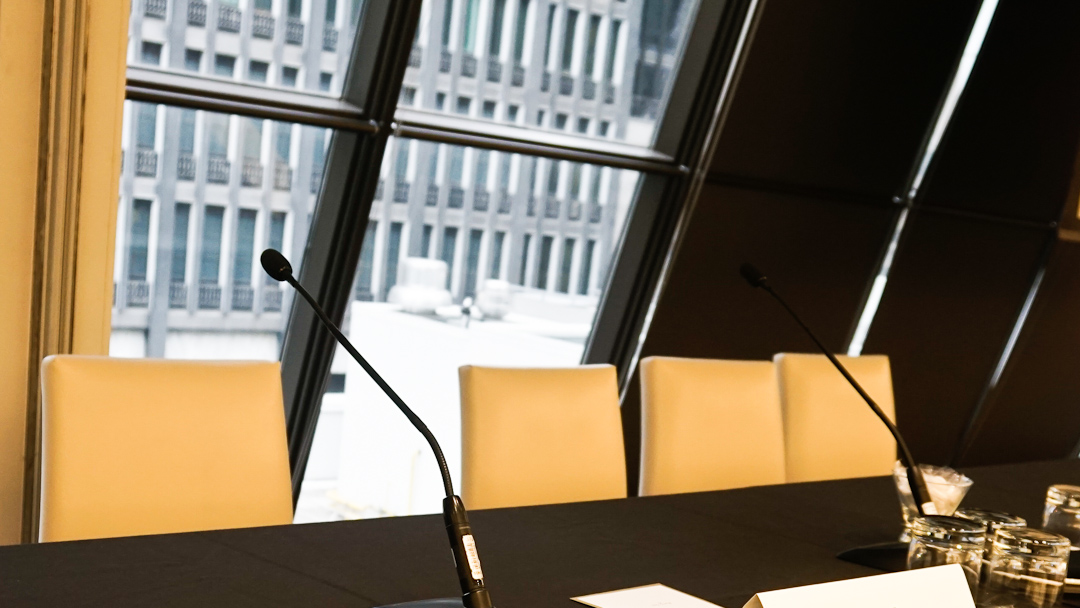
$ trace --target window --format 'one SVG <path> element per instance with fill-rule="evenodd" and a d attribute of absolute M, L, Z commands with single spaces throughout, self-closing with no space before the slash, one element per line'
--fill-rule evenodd
<path fill-rule="evenodd" d="M 483 236 L 483 230 L 477 229 L 471 229 L 469 235 L 468 251 L 467 255 L 464 293 L 466 297 L 475 297 L 476 291 L 480 253 Z"/>
<path fill-rule="evenodd" d="M 441 40 L 442 48 L 446 49 L 450 47 L 451 42 L 450 42 L 452 30 L 453 16 L 453 0 L 446 0 L 443 6 L 443 18 L 441 34 Z"/>
<path fill-rule="evenodd" d="M 425 258 L 429 257 L 431 241 L 433 234 L 433 226 L 429 224 L 425 224 L 423 227 L 423 231 L 421 241 L 421 248 L 420 257 Z"/>
<path fill-rule="evenodd" d="M 544 57 L 543 64 L 545 68 L 550 65 L 550 60 L 552 40 L 555 18 L 557 7 L 554 3 L 548 7 L 548 10 L 545 33 L 544 51 Z"/>
<path fill-rule="evenodd" d="M 478 8 L 479 0 L 464 0 L 465 6 L 465 12 L 463 20 L 463 26 L 464 28 L 462 49 L 467 53 L 471 54 L 475 53 L 476 36 L 478 21 Z"/>
<path fill-rule="evenodd" d="M 569 197 L 573 200 L 580 200 L 580 196 L 581 186 L 583 167 L 581 163 L 573 163 L 571 167 L 570 190 Z"/>
<path fill-rule="evenodd" d="M 466 97 L 458 97 L 457 101 L 456 110 L 457 114 L 463 114 L 468 115 L 470 111 L 471 105 L 471 99 Z"/>
<path fill-rule="evenodd" d="M 555 125 L 554 125 L 557 130 L 565 130 L 568 120 L 568 115 L 563 113 L 557 113 L 555 119 Z"/>
<path fill-rule="evenodd" d="M 556 289 L 559 293 L 568 293 L 570 286 L 570 276 L 572 267 L 575 242 L 574 238 L 566 238 L 563 242 L 563 249 L 561 259 L 558 283 Z"/>
<path fill-rule="evenodd" d="M 298 68 L 286 66 L 282 67 L 281 84 L 284 87 L 294 88 L 297 86 Z"/>
<path fill-rule="evenodd" d="M 545 110 L 541 109 L 537 111 L 537 115 L 536 122 L 537 126 L 543 126 L 546 114 Z"/>
<path fill-rule="evenodd" d="M 248 79 L 257 82 L 266 83 L 269 69 L 269 64 L 265 62 L 252 60 L 249 64 Z"/>
<path fill-rule="evenodd" d="M 358 274 L 354 286 L 355 299 L 369 302 L 372 298 L 371 290 L 374 261 L 375 244 L 378 222 L 374 221 L 369 221 L 366 228 L 365 235 L 362 245 L 358 267 Z"/>
<path fill-rule="evenodd" d="M 174 222 L 172 240 L 172 255 L 170 263 L 170 282 L 182 284 L 186 282 L 187 255 L 187 243 L 191 209 L 191 203 L 175 203 Z"/>
<path fill-rule="evenodd" d="M 436 94 L 435 104 L 436 108 L 441 111 L 444 109 L 446 100 L 446 94 L 441 92 Z"/>
<path fill-rule="evenodd" d="M 581 134 L 587 134 L 588 132 L 590 121 L 588 118 L 579 118 L 577 122 L 577 132 Z"/>
<path fill-rule="evenodd" d="M 494 119 L 496 111 L 496 103 L 492 101 L 484 101 L 482 108 L 482 117 L 489 119 Z"/>
<path fill-rule="evenodd" d="M 412 87 L 403 87 L 401 93 L 400 99 L 399 101 L 401 105 L 412 106 L 415 104 L 416 93 L 416 89 Z"/>
<path fill-rule="evenodd" d="M 196 72 L 200 71 L 201 67 L 202 55 L 203 55 L 202 51 L 193 49 L 185 49 L 184 64 L 186 70 Z"/>
<path fill-rule="evenodd" d="M 520 65 L 523 63 L 527 22 L 529 11 L 530 0 L 518 0 L 517 15 L 515 23 L 514 36 L 514 52 L 513 57 L 515 65 Z"/>
<path fill-rule="evenodd" d="M 454 275 L 454 267 L 458 229 L 455 227 L 444 227 L 440 259 L 446 264 L 447 272 L 446 285 L 448 288 L 452 286 L 452 279 Z"/>
<path fill-rule="evenodd" d="M 491 21 L 489 26 L 490 32 L 488 51 L 489 56 L 498 57 L 501 51 L 502 33 L 504 20 L 506 0 L 494 0 L 493 4 Z"/>
<path fill-rule="evenodd" d="M 215 75 L 229 78 L 233 78 L 236 58 L 232 56 L 217 54 L 215 57 L 214 71 Z"/>
<path fill-rule="evenodd" d="M 129 249 L 127 279 L 131 281 L 143 282 L 147 281 L 149 242 L 149 238 L 152 202 L 148 200 L 137 199 L 132 202 L 129 236 Z"/>
<path fill-rule="evenodd" d="M 401 222 L 393 222 L 390 226 L 390 230 L 387 241 L 386 256 L 385 286 L 384 297 L 386 292 L 397 283 L 398 268 L 398 264 L 400 256 L 400 248 L 404 224 Z"/>
<path fill-rule="evenodd" d="M 141 103 L 137 105 L 137 132 L 136 143 L 139 149 L 154 149 L 156 140 L 157 116 L 158 105 L 153 104 Z"/>
<path fill-rule="evenodd" d="M 399 140 L 397 143 L 397 158 L 395 164 L 395 180 L 397 184 L 405 184 L 408 180 L 408 170 L 411 140 Z M 405 200 L 396 202 L 407 202 Z"/>
<path fill-rule="evenodd" d="M 586 242 L 585 250 L 582 257 L 581 266 L 579 271 L 578 290 L 578 295 L 587 295 L 589 291 L 592 262 L 595 249 L 596 241 L 591 239 Z"/>
<path fill-rule="evenodd" d="M 607 137 L 610 126 L 610 121 L 600 121 L 598 129 L 598 134 L 602 137 Z"/>
<path fill-rule="evenodd" d="M 276 162 L 287 165 L 290 161 L 291 154 L 292 134 L 292 125 L 287 123 L 276 123 L 276 130 L 277 135 L 275 148 Z"/>
<path fill-rule="evenodd" d="M 285 250 L 284 243 L 285 224 L 287 217 L 287 212 L 272 212 L 270 222 L 268 243 L 268 247 L 280 251 Z M 269 285 L 276 286 L 277 282 L 269 276 L 265 276 L 264 280 L 265 284 Z"/>
<path fill-rule="evenodd" d="M 141 62 L 148 65 L 159 66 L 161 62 L 161 57 L 163 45 L 159 43 L 143 41 L 141 49 Z"/>
<path fill-rule="evenodd" d="M 570 72 L 572 67 L 574 48 L 576 25 L 579 11 L 575 10 L 568 10 L 566 17 L 565 36 L 564 34 L 563 43 L 561 67 L 563 72 Z"/>
<path fill-rule="evenodd" d="M 229 116 L 220 114 L 207 114 L 205 120 L 208 139 L 208 151 L 211 156 L 215 156 L 221 158 L 225 158 L 228 152 L 229 128 Z"/>
<path fill-rule="evenodd" d="M 527 233 L 522 236 L 522 243 L 520 269 L 518 283 L 524 286 L 527 282 L 527 275 L 528 265 L 532 235 Z"/>
<path fill-rule="evenodd" d="M 303 4 L 303 0 L 288 0 L 287 5 L 287 16 L 294 18 L 300 18 Z"/>
<path fill-rule="evenodd" d="M 502 257 L 506 232 L 502 231 L 495 232 L 491 250 L 491 257 L 492 261 L 490 266 L 491 270 L 489 275 L 491 279 L 498 279 L 501 277 Z"/>
<path fill-rule="evenodd" d="M 254 240 L 257 212 L 250 209 L 240 209 L 238 214 L 235 244 L 233 272 L 233 285 L 250 285 L 252 280 L 254 245 Z"/>
<path fill-rule="evenodd" d="M 218 206 L 206 206 L 204 213 L 201 249 L 199 281 L 203 284 L 218 284 L 220 265 L 221 245 L 225 208 Z"/>
<path fill-rule="evenodd" d="M 591 15 L 589 21 L 589 25 L 585 49 L 585 56 L 583 70 L 586 77 L 591 80 L 594 74 L 594 70 L 598 40 L 600 27 L 602 19 L 601 15 Z"/>
<path fill-rule="evenodd" d="M 515 124 L 518 120 L 519 106 L 515 105 L 509 105 L 507 108 L 507 121 Z"/>
<path fill-rule="evenodd" d="M 321 72 L 319 79 L 319 87 L 318 87 L 320 91 L 329 92 L 331 89 L 333 78 L 333 74 L 325 72 Z"/>
<path fill-rule="evenodd" d="M 619 35 L 622 24 L 621 20 L 613 20 L 611 24 L 611 29 L 609 33 L 607 51 L 605 60 L 604 79 L 607 82 L 611 82 L 614 76 L 615 68 L 615 64 L 618 55 Z"/>
<path fill-rule="evenodd" d="M 346 380 L 347 376 L 343 373 L 335 373 L 331 374 L 328 382 L 326 391 L 327 393 L 336 394 L 344 393 L 345 391 Z"/>
<path fill-rule="evenodd" d="M 554 239 L 552 236 L 542 236 L 541 242 L 538 266 L 536 271 L 535 288 L 542 290 L 547 290 L 550 261 Z"/>

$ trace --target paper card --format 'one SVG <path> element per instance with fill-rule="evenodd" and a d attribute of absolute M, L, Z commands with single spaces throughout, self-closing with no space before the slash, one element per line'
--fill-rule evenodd
<path fill-rule="evenodd" d="M 761 593 L 757 594 L 743 608 L 967 608 L 974 608 L 974 604 L 966 578 L 960 564 L 950 565 L 900 572 Z"/>
<path fill-rule="evenodd" d="M 661 584 L 653 584 L 644 586 L 571 598 L 574 601 L 596 608 L 722 608 L 717 605 L 688 594 L 676 590 Z"/>

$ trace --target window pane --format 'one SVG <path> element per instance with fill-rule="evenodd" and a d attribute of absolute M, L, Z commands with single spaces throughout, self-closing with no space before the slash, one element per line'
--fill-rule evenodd
<path fill-rule="evenodd" d="M 592 137 L 604 137 L 646 146 L 651 144 L 678 66 L 698 0 L 596 0 L 586 5 L 568 0 L 425 0 L 413 55 L 405 76 L 404 87 L 418 92 L 407 105 L 424 109 L 465 114 L 473 107 L 486 118 L 564 131 L 567 126 L 609 124 L 602 132 L 597 128 L 579 132 Z M 511 113 L 488 115 L 484 109 L 489 101 L 520 108 Z M 562 113 L 563 119 L 552 122 L 551 115 Z M 454 100 L 471 99 L 471 105 Z"/>
<path fill-rule="evenodd" d="M 190 109 L 126 102 L 124 107 L 123 164 L 120 182 L 121 201 L 117 220 L 115 292 L 110 353 L 114 356 L 219 359 L 279 359 L 281 338 L 292 297 L 279 283 L 265 278 L 257 260 L 260 252 L 268 246 L 282 251 L 297 268 L 302 264 L 310 214 L 314 209 L 321 182 L 321 159 L 328 141 L 328 130 Z M 163 137 L 152 137 L 159 128 Z"/>
<path fill-rule="evenodd" d="M 512 366 L 573 366 L 579 364 L 640 176 L 635 172 L 423 141 L 389 138 L 381 172 L 385 182 L 373 201 L 345 329 L 365 356 L 438 435 L 456 477 L 460 463 L 458 367 L 466 364 Z M 436 468 L 425 444 L 350 358 L 336 357 L 331 372 L 347 375 L 343 394 L 325 394 L 296 517 L 300 521 L 438 512 L 442 507 Z M 463 307 L 471 297 L 467 318 Z"/>
<path fill-rule="evenodd" d="M 341 95 L 341 84 L 347 71 L 360 14 L 364 8 L 364 1 L 337 2 L 333 0 L 250 0 L 246 2 L 231 0 L 177 2 L 145 3 L 132 0 L 128 64 L 158 67 L 169 70 L 196 72 L 220 78 L 249 80 L 275 87 L 290 87 L 312 92 L 324 91 L 335 96 Z"/>

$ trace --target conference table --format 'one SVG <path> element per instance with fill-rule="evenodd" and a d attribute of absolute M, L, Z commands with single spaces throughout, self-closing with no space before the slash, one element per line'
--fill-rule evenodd
<path fill-rule="evenodd" d="M 571 607 L 571 597 L 659 582 L 729 608 L 740 608 L 756 592 L 881 573 L 835 558 L 837 552 L 860 545 L 895 540 L 902 523 L 892 478 L 879 477 L 569 504 L 473 511 L 471 518 L 489 588 L 496 606 L 520 608 Z M 326 523 L 0 547 L 0 606 L 205 607 L 369 607 L 419 599 L 456 596 L 458 589 L 441 515 L 427 515 Z M 1055 483 L 1080 483 L 1080 460 L 967 468 L 963 471 L 975 481 L 963 505 L 1014 512 L 1038 526 L 1046 486 Z"/>

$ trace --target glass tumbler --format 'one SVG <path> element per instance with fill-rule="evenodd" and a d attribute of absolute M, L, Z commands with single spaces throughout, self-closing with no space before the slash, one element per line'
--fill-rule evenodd
<path fill-rule="evenodd" d="M 1029 528 L 1009 528 L 998 530 L 993 542 L 986 581 L 982 584 L 979 597 L 979 605 L 989 607 L 1006 606 L 1014 608 L 1049 608 L 1056 605 L 1063 592 L 1070 551 L 1070 540 L 1063 536 Z"/>
<path fill-rule="evenodd" d="M 949 516 L 928 516 L 914 518 L 910 531 L 912 537 L 909 546 L 907 564 L 908 570 L 950 564 L 961 564 L 973 596 L 977 594 L 986 534 L 985 527 L 981 524 L 967 520 Z"/>
<path fill-rule="evenodd" d="M 984 526 L 986 530 L 986 539 L 980 574 L 980 585 L 985 583 L 988 572 L 989 558 L 995 536 L 999 529 L 1026 527 L 1027 523 L 1025 519 L 1021 517 L 1002 512 L 991 511 L 975 508 L 963 508 L 955 511 L 954 516 L 963 519 L 976 522 Z"/>
<path fill-rule="evenodd" d="M 1042 528 L 1049 532 L 1067 537 L 1071 542 L 1071 546 L 1075 549 L 1080 547 L 1080 487 L 1071 485 L 1058 484 L 1050 486 L 1047 491 L 1046 500 L 1043 515 Z"/>
<path fill-rule="evenodd" d="M 952 515 L 972 485 L 972 480 L 950 468 L 921 464 L 920 468 L 937 512 L 933 515 Z M 912 494 L 907 476 L 907 470 L 899 460 L 894 465 L 893 474 L 900 502 L 905 528 L 899 539 L 904 542 L 910 541 L 910 529 L 914 518 L 920 515 Z"/>

